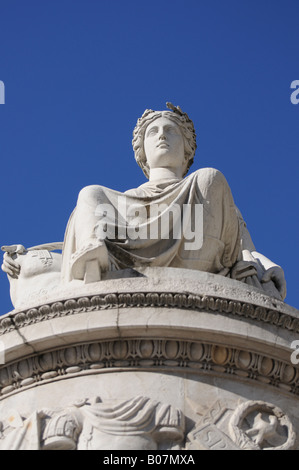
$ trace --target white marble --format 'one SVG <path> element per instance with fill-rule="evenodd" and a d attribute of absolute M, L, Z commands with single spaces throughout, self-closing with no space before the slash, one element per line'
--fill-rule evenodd
<path fill-rule="evenodd" d="M 71 450 L 212 450 L 286 450 L 299 448 L 299 369 L 292 359 L 299 328 L 299 312 L 283 302 L 286 292 L 283 270 L 256 249 L 224 175 L 214 168 L 204 168 L 187 175 L 195 155 L 196 137 L 192 120 L 178 107 L 168 104 L 168 111 L 146 110 L 134 129 L 133 144 L 136 159 L 149 181 L 124 193 L 96 185 L 83 188 L 67 226 L 64 241 L 27 248 L 21 245 L 4 246 L 3 271 L 8 275 L 14 310 L 0 317 L 0 450 Z"/>
<path fill-rule="evenodd" d="M 166 449 L 189 450 L 227 448 L 231 449 L 298 448 L 297 434 L 299 430 L 298 397 L 299 370 L 291 361 L 291 342 L 298 337 L 299 312 L 258 289 L 219 275 L 175 268 L 148 268 L 137 272 L 114 273 L 114 278 L 88 284 L 76 282 L 76 296 L 72 297 L 75 288 L 66 287 L 65 291 L 45 296 L 42 303 L 15 310 L 0 318 L 0 340 L 4 346 L 5 361 L 0 370 L 0 412 L 3 432 L 0 448 L 67 449 Z M 88 433 L 92 441 L 85 441 Z M 268 421 L 274 425 L 267 429 Z"/>
<path fill-rule="evenodd" d="M 223 275 L 262 289 L 275 298 L 284 299 L 286 295 L 286 285 L 282 268 L 257 251 L 240 212 L 235 205 L 229 186 L 224 176 L 214 168 L 203 168 L 185 177 L 193 161 L 196 147 L 196 136 L 192 120 L 178 107 L 168 104 L 169 110 L 165 111 L 146 110 L 138 121 L 133 134 L 133 146 L 136 159 L 149 181 L 137 188 L 121 193 L 102 186 L 89 186 L 82 189 L 78 197 L 77 205 L 68 222 L 64 242 L 60 244 L 62 255 L 53 252 L 57 245 L 31 248 L 27 250 L 21 245 L 2 247 L 5 252 L 2 268 L 7 274 L 10 282 L 12 302 L 16 308 L 26 303 L 27 299 L 38 298 L 46 293 L 59 290 L 75 279 L 87 284 L 103 280 L 107 272 L 129 268 L 139 268 L 151 266 L 185 268 Z"/>

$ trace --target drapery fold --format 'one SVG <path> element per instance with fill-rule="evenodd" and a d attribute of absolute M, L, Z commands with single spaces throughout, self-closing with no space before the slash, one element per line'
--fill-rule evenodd
<path fill-rule="evenodd" d="M 91 227 L 84 226 L 85 233 L 90 233 L 90 238 L 103 237 L 108 249 L 111 269 L 123 269 L 129 267 L 167 266 L 200 270 L 217 274 L 226 268 L 230 268 L 237 261 L 240 251 L 240 226 L 239 219 L 230 189 L 224 176 L 216 169 L 206 168 L 197 171 L 182 180 L 163 180 L 146 183 L 135 189 L 122 193 L 100 186 L 96 186 L 96 198 L 87 206 L 91 216 L 87 218 Z M 70 268 L 72 255 L 81 248 L 78 244 L 80 227 L 78 204 L 70 218 L 65 234 L 62 269 L 62 280 L 67 283 L 73 279 Z"/>

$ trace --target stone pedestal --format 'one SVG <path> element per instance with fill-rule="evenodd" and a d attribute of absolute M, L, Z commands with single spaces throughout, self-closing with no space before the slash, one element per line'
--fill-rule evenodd
<path fill-rule="evenodd" d="M 0 448 L 65 449 L 273 449 L 298 449 L 299 419 L 299 369 L 291 362 L 292 342 L 298 338 L 299 311 L 252 287 L 220 276 L 196 271 L 166 268 L 117 271 L 112 278 L 86 285 L 79 282 L 51 297 L 45 297 L 36 305 L 29 305 L 0 317 L 0 330 L 4 361 L 0 370 L 0 414 L 2 422 Z"/>

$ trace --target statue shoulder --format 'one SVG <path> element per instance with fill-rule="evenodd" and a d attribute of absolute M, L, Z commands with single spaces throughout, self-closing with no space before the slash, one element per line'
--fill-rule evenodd
<path fill-rule="evenodd" d="M 226 179 L 223 173 L 217 169 L 210 167 L 205 167 L 207 168 L 202 168 L 196 171 L 189 176 L 192 177 L 196 177 L 201 184 L 205 184 L 210 185 L 214 183 L 218 183 L 217 184 L 221 183 L 226 185 L 228 184 Z"/>
<path fill-rule="evenodd" d="M 208 176 L 213 177 L 222 176 L 224 177 L 223 173 L 219 170 L 215 168 L 211 167 L 205 167 L 197 170 L 191 174 L 190 175 Z"/>

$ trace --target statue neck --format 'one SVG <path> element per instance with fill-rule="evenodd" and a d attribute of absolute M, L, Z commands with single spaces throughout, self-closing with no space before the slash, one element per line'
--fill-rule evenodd
<path fill-rule="evenodd" d="M 154 169 L 150 169 L 149 181 L 153 182 L 155 181 L 169 179 L 176 179 L 181 180 L 182 178 L 182 172 L 181 168 L 177 169 L 165 168 L 152 168 Z"/>

